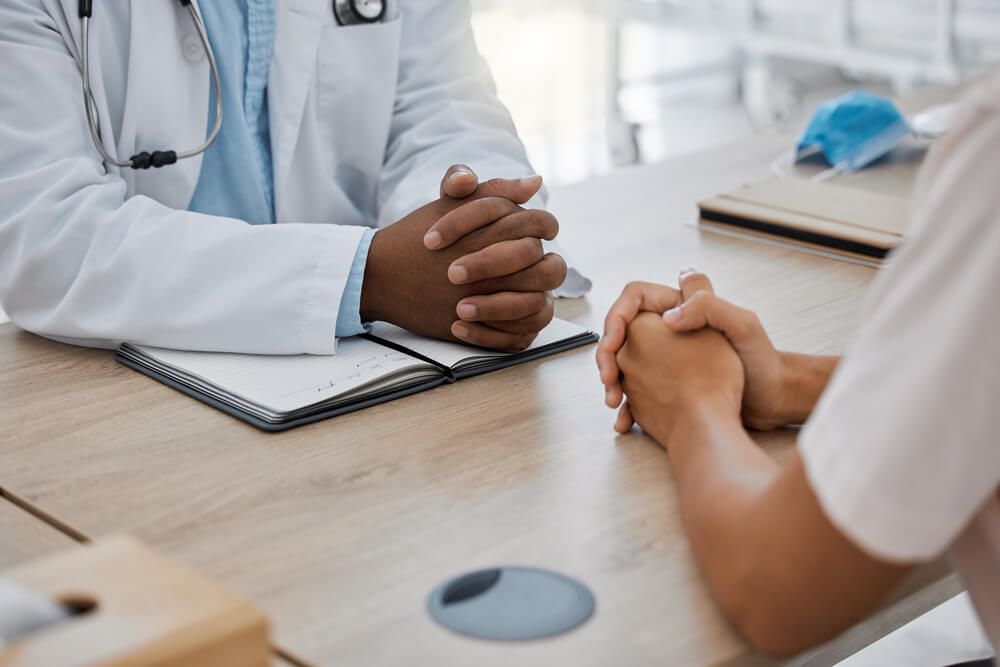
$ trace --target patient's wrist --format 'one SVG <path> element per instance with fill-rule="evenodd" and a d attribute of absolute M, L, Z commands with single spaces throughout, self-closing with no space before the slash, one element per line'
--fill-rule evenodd
<path fill-rule="evenodd" d="M 783 378 L 782 383 L 782 399 L 779 418 L 784 424 L 802 424 L 809 418 L 826 387 L 839 359 L 834 357 L 781 352 Z"/>

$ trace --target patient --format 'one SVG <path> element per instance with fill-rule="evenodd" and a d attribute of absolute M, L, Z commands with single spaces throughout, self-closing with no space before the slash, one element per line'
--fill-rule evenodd
<path fill-rule="evenodd" d="M 597 359 L 610 407 L 621 407 L 615 429 L 624 433 L 636 422 L 666 449 L 675 470 L 682 515 L 696 557 L 718 603 L 754 646 L 770 654 L 789 656 L 829 640 L 872 612 L 913 566 L 947 553 L 962 577 L 993 647 L 1000 646 L 1000 434 L 994 425 L 1000 410 L 1000 76 L 994 76 L 969 97 L 951 134 L 931 152 L 919 185 L 912 236 L 875 283 L 859 339 L 844 360 L 776 352 L 755 314 L 718 299 L 708 278 L 691 269 L 682 273 L 678 290 L 651 284 L 631 284 L 610 311 Z M 805 422 L 795 455 L 781 465 L 757 447 L 745 429 L 772 429 Z"/>

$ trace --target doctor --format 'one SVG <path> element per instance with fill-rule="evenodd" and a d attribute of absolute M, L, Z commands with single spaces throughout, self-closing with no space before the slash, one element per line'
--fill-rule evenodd
<path fill-rule="evenodd" d="M 541 246 L 557 234 L 557 222 L 539 207 L 545 198 L 472 38 L 467 2 L 460 0 L 201 0 L 101 0 L 5 0 L 0 9 L 0 304 L 21 328 L 69 342 L 101 346 L 124 340 L 172 348 L 274 354 L 334 354 L 336 337 L 361 333 L 364 321 L 385 320 L 424 334 L 502 349 L 523 349 L 552 318 L 552 294 L 567 278 L 566 262 Z M 590 285 L 571 270 L 566 293 L 581 294 Z M 515 178 L 480 184 L 476 173 Z M 93 109 L 83 104 L 86 83 Z"/>

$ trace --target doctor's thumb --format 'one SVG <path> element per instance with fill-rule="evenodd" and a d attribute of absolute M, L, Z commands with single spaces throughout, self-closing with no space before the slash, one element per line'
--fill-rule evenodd
<path fill-rule="evenodd" d="M 468 166 L 461 164 L 455 164 L 448 169 L 441 183 L 440 192 L 441 197 L 446 197 L 454 199 L 463 199 L 475 194 L 479 185 L 479 179 L 473 170 Z"/>

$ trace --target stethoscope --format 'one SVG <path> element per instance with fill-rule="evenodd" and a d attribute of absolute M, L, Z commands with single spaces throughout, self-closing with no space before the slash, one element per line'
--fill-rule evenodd
<path fill-rule="evenodd" d="M 90 24 L 93 8 L 93 0 L 79 0 L 79 15 L 81 22 L 83 91 L 87 120 L 92 141 L 106 163 L 122 168 L 141 169 L 158 168 L 174 164 L 180 160 L 191 158 L 202 154 L 214 144 L 221 130 L 224 113 L 220 77 L 216 58 L 209 41 L 202 18 L 191 0 L 179 0 L 180 4 L 187 9 L 196 28 L 198 37 L 207 56 L 215 94 L 215 122 L 205 141 L 197 147 L 184 151 L 169 150 L 137 153 L 126 161 L 118 160 L 109 153 L 100 134 L 95 103 L 93 97 L 90 72 L 89 43 Z M 333 10 L 338 23 L 342 26 L 382 22 L 386 12 L 386 0 L 333 0 Z"/>

